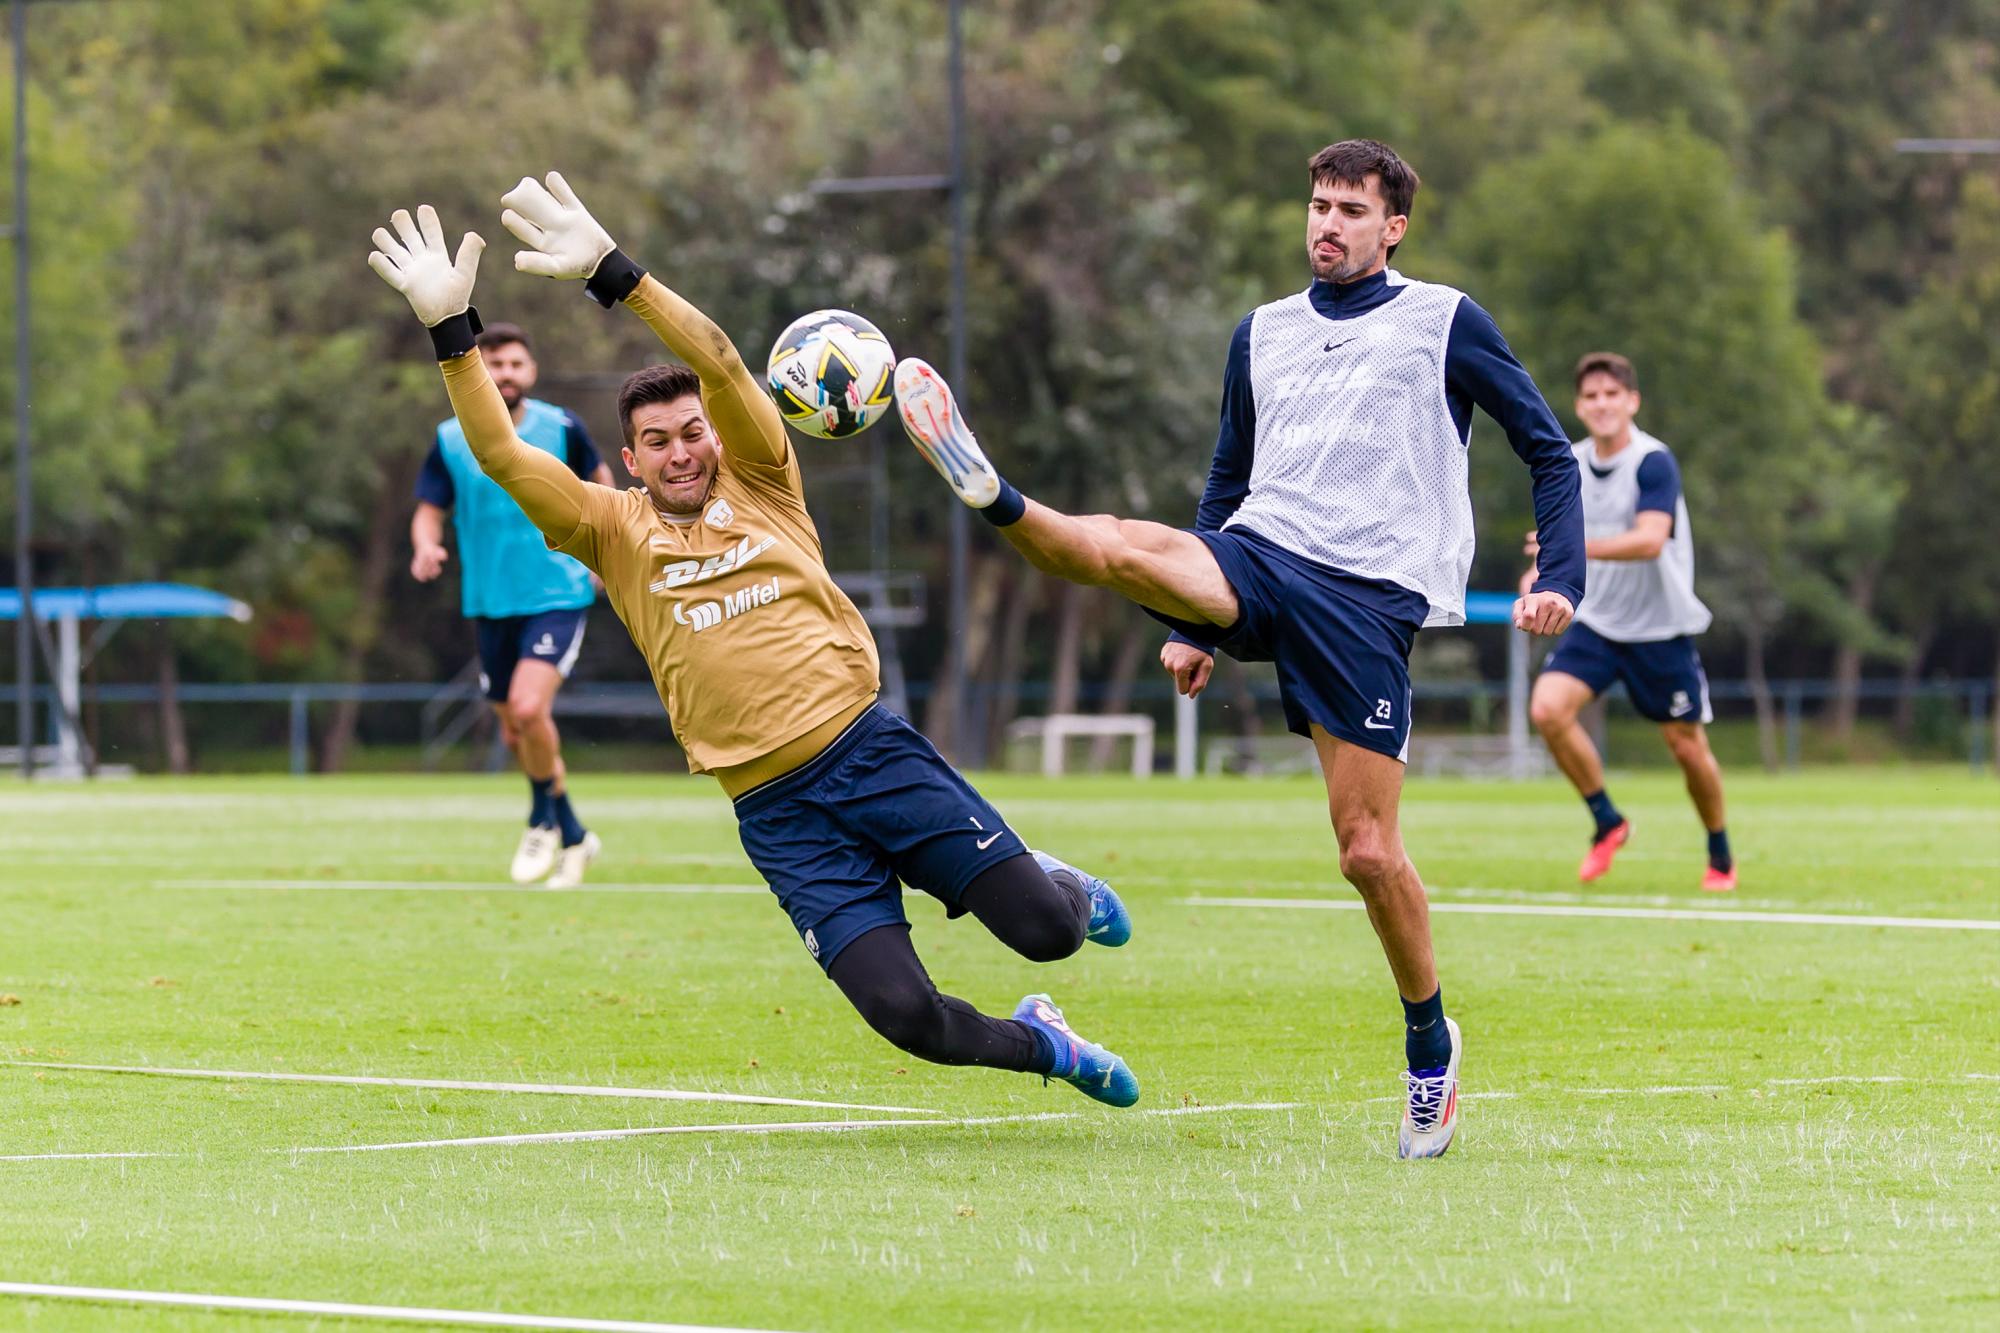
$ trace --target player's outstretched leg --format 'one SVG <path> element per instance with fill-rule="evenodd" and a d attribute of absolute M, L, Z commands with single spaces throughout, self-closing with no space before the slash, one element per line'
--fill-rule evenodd
<path fill-rule="evenodd" d="M 1028 499 L 998 475 L 965 421 L 949 387 L 936 370 L 918 358 L 905 358 L 897 367 L 895 385 L 900 415 L 914 444 L 966 504 L 979 511 L 1037 570 L 1078 584 L 1107 587 L 1142 606 L 1182 622 L 1232 626 L 1240 613 L 1236 595 L 1207 546 L 1193 534 L 1161 524 L 1105 516 L 1070 516 Z"/>
<path fill-rule="evenodd" d="M 991 1018 L 963 1000 L 939 992 L 913 949 L 906 923 L 876 927 L 849 942 L 827 968 L 829 977 L 877 1033 L 911 1055 L 939 1064 L 977 1066 L 1037 1074 L 1070 1082 L 1091 1097 L 1115 1106 L 1129 1106 L 1138 1099 L 1138 1082 L 1121 1059 L 1074 1034 L 1045 995 L 1024 1000 L 1012 1019 Z M 1046 1013 L 1030 1004 L 1032 1000 L 1046 1006 Z"/>

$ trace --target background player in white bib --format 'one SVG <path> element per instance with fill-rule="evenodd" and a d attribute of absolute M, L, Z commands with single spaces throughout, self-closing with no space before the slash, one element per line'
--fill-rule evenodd
<path fill-rule="evenodd" d="M 1410 722 L 1409 649 L 1422 626 L 1460 624 L 1474 538 L 1465 456 L 1474 405 L 1499 422 L 1534 476 L 1535 513 L 1545 540 L 1541 574 L 1515 606 L 1516 624 L 1542 634 L 1561 633 L 1582 599 L 1585 567 L 1575 458 L 1556 418 L 1485 312 L 1453 288 L 1408 280 L 1386 266 L 1405 231 L 1418 177 L 1386 144 L 1350 139 L 1312 157 L 1306 235 L 1311 287 L 1257 309 L 1238 326 L 1225 364 L 1221 434 L 1194 532 L 1107 516 L 1072 517 L 1025 498 L 991 469 L 936 371 L 912 357 L 898 366 L 896 389 L 906 428 L 934 466 L 1040 570 L 1080 583 L 1115 588 L 1176 631 L 1161 660 L 1188 695 L 1205 686 L 1215 651 L 1276 664 L 1288 726 L 1313 740 L 1324 773 L 1343 874 L 1360 893 L 1389 962 L 1405 1010 L 1408 1093 L 1398 1144 L 1405 1159 L 1442 1155 L 1455 1133 L 1461 1040 L 1446 1016 L 1432 950 L 1425 890 L 1402 845 L 1398 814 Z"/>
<path fill-rule="evenodd" d="M 1596 829 L 1578 874 L 1585 883 L 1604 875 L 1632 830 L 1606 793 L 1601 758 L 1577 718 L 1580 709 L 1616 681 L 1622 681 L 1636 710 L 1659 725 L 1708 834 L 1708 864 L 1700 887 L 1709 891 L 1733 891 L 1738 880 L 1726 832 L 1723 781 L 1704 729 L 1712 718 L 1706 678 L 1691 636 L 1705 631 L 1713 617 L 1693 592 L 1693 540 L 1676 462 L 1667 446 L 1633 424 L 1642 401 L 1632 362 L 1613 352 L 1584 355 L 1575 369 L 1576 413 L 1590 434 L 1574 446 L 1580 468 L 1587 537 L 1589 597 L 1536 681 L 1530 714 L 1559 765 L 1590 807 Z M 1536 534 L 1530 533 L 1528 554 L 1537 555 Z M 1531 568 L 1522 586 L 1538 577 Z"/>

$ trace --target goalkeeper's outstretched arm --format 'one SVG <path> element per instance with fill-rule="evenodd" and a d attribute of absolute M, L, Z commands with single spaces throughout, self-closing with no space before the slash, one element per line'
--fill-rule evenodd
<path fill-rule="evenodd" d="M 655 279 L 622 252 L 581 203 L 560 174 L 552 171 L 543 183 L 527 177 L 503 197 L 502 224 L 528 248 L 516 254 L 516 269 L 544 276 L 586 280 L 586 292 L 606 308 L 620 300 L 641 316 L 677 358 L 697 372 L 710 421 L 736 458 L 776 467 L 789 462 L 790 447 L 780 414 L 723 330 L 693 305 Z"/>
<path fill-rule="evenodd" d="M 396 234 L 379 227 L 372 236 L 378 249 L 369 255 L 370 268 L 404 295 L 429 330 L 455 413 L 481 469 L 507 492 L 554 545 L 568 543 L 582 521 L 588 486 L 561 459 L 520 440 L 501 394 L 493 384 L 474 342 L 480 326 L 469 300 L 484 242 L 475 232 L 464 235 L 455 260 L 450 256 L 435 210 L 423 204 L 414 221 L 406 210 L 397 210 L 390 218 Z"/>

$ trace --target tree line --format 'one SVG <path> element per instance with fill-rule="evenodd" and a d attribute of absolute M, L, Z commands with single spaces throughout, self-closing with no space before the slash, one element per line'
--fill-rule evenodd
<path fill-rule="evenodd" d="M 2000 385 L 2000 178 L 1989 159 L 1898 154 L 1897 138 L 1992 135 L 2000 124 L 2000 11 L 1972 0 L 1729 4 L 1711 0 L 1440 0 L 1388 10 L 1356 0 L 988 0 L 967 6 L 971 414 L 1012 476 L 1056 504 L 1190 523 L 1214 438 L 1222 353 L 1242 312 L 1301 285 L 1305 159 L 1330 139 L 1367 134 L 1393 143 L 1425 178 L 1398 269 L 1463 287 L 1491 311 L 1570 426 L 1568 368 L 1582 351 L 1612 347 L 1639 363 L 1647 426 L 1680 455 L 1698 542 L 1700 589 L 1719 614 L 1704 648 L 1717 675 L 1835 677 L 1831 729 L 1853 728 L 1863 676 L 2000 675 L 2000 555 L 1987 518 L 2000 504 L 1991 440 Z M 168 577 L 222 588 L 257 608 L 249 628 L 189 624 L 120 637 L 97 668 L 107 679 L 444 680 L 468 655 L 451 587 L 419 587 L 404 575 L 411 481 L 444 403 L 420 333 L 362 270 L 369 232 L 391 208 L 424 201 L 500 246 L 481 274 L 480 307 L 535 332 L 547 388 L 615 447 L 609 385 L 658 354 L 634 322 L 603 318 L 573 291 L 511 273 L 495 201 L 520 175 L 561 167 L 629 250 L 717 317 L 753 360 L 796 313 L 832 303 L 862 310 L 903 350 L 943 359 L 950 234 L 942 195 L 830 196 L 808 190 L 822 176 L 930 174 L 948 162 L 944 5 L 936 0 L 242 0 L 202 5 L 79 2 L 30 9 L 28 99 L 34 282 L 35 577 L 49 585 Z M 988 739 L 998 739 L 1025 681 L 1046 682 L 1049 708 L 1076 707 L 1086 680 L 1119 708 L 1151 665 L 1155 628 L 1106 596 L 1045 582 L 975 533 L 969 663 Z M 944 495 L 895 439 L 887 440 L 889 562 L 928 576 L 935 615 L 899 641 L 913 678 L 933 682 L 943 658 Z M 1510 587 L 1530 514 L 1526 478 L 1490 422 L 1472 435 L 1481 586 Z M 815 509 L 837 566 L 870 561 L 863 442 L 804 446 Z M 351 708 L 320 727 L 321 764 L 337 768 L 356 733 Z M 931 691 L 933 734 L 956 707 L 943 688 Z M 643 675 L 607 643 L 601 674 Z"/>

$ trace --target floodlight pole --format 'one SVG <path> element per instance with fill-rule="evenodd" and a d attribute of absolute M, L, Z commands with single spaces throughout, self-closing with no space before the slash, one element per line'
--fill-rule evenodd
<path fill-rule="evenodd" d="M 809 193 L 821 195 L 947 190 L 951 223 L 950 295 L 948 309 L 948 379 L 964 393 L 967 370 L 966 262 L 967 244 L 962 0 L 949 0 L 949 173 L 821 179 L 808 186 Z M 973 743 L 965 645 L 969 629 L 968 597 L 969 527 L 966 506 L 954 503 L 949 509 L 948 548 L 948 637 L 945 675 L 956 684 L 955 706 L 948 723 L 950 731 L 948 748 L 961 763 L 976 763 L 984 758 Z"/>
<path fill-rule="evenodd" d="M 11 233 L 15 256 L 16 364 L 14 479 L 16 496 L 15 564 L 20 613 L 16 622 L 17 693 L 17 730 L 20 749 L 19 771 L 24 781 L 33 777 L 33 583 L 30 562 L 30 529 L 32 510 L 29 428 L 30 422 L 30 286 L 25 71 L 25 0 L 11 0 L 11 29 L 13 80 L 13 185 L 15 212 Z"/>

